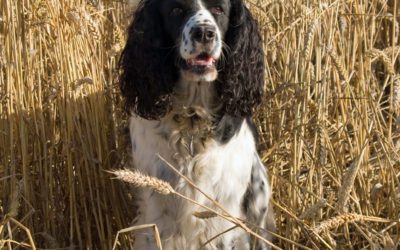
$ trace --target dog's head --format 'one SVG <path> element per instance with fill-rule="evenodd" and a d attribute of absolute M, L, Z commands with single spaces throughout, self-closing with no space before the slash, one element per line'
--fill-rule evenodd
<path fill-rule="evenodd" d="M 173 27 L 184 27 L 177 32 L 173 32 L 172 36 L 179 48 L 178 58 L 180 58 L 178 66 L 184 79 L 190 81 L 214 81 L 217 77 L 216 61 L 220 59 L 222 52 L 223 40 L 228 29 L 230 2 L 226 0 L 217 0 L 205 6 L 202 4 L 208 4 L 200 1 L 194 2 L 189 2 L 189 5 L 185 7 L 171 7 L 173 8 L 169 14 L 175 20 L 168 22 L 170 26 L 165 29 L 169 32 L 176 29 Z M 166 2 L 167 8 L 167 15 L 170 8 L 170 4 Z"/>
<path fill-rule="evenodd" d="M 128 32 L 128 40 L 121 57 L 120 65 L 122 72 L 120 81 L 121 89 L 126 101 L 126 107 L 140 116 L 149 119 L 158 119 L 167 113 L 171 105 L 171 97 L 175 84 L 180 80 L 190 83 L 215 82 L 216 93 L 222 104 L 221 112 L 236 116 L 246 116 L 251 114 L 254 107 L 260 102 L 263 86 L 264 72 L 263 53 L 261 39 L 255 22 L 250 13 L 241 0 L 143 0 L 139 6 Z"/>

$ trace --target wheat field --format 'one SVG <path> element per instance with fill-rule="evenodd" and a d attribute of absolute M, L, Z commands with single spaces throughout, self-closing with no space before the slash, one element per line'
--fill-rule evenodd
<path fill-rule="evenodd" d="M 255 116 L 261 136 L 258 149 L 268 169 L 273 191 L 273 204 L 276 215 L 276 246 L 283 249 L 400 249 L 400 4 L 394 0 L 248 0 L 247 4 L 257 18 L 264 41 L 266 64 L 266 91 L 264 103 Z M 111 249 L 118 231 L 130 226 L 135 214 L 134 195 L 128 185 L 113 179 L 107 170 L 123 168 L 129 164 L 126 135 L 126 119 L 117 83 L 119 54 L 124 45 L 126 28 L 132 16 L 135 1 L 121 0 L 0 0 L 0 249 Z M 128 249 L 134 235 L 126 233 L 119 238 L 120 249 Z"/>

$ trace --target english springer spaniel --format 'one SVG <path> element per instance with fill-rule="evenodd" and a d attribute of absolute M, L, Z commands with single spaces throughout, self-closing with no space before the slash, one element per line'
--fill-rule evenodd
<path fill-rule="evenodd" d="M 264 84 L 264 56 L 261 39 L 256 22 L 242 0 L 145 0 L 140 3 L 128 32 L 128 39 L 120 60 L 121 75 L 120 82 L 126 108 L 130 113 L 130 133 L 134 166 L 142 172 L 169 182 L 179 192 L 204 205 L 214 207 L 213 204 L 173 172 L 159 156 L 161 156 L 192 180 L 201 189 L 220 203 L 231 214 L 259 228 L 265 228 L 273 223 L 269 201 L 271 193 L 265 169 L 256 151 L 256 129 L 251 119 L 254 109 L 261 101 Z M 200 219 L 193 216 L 194 212 L 202 211 L 200 207 L 174 197 L 160 195 L 151 190 L 140 190 L 137 224 L 155 223 L 158 227 L 164 249 L 177 249 L 253 249 L 253 243 L 260 249 L 266 249 L 266 245 L 259 242 L 254 243 L 242 229 L 236 228 L 225 233 L 203 246 L 211 238 L 231 228 L 233 224 L 220 218 Z M 136 236 L 135 249 L 156 249 L 152 236 L 150 232 Z"/>

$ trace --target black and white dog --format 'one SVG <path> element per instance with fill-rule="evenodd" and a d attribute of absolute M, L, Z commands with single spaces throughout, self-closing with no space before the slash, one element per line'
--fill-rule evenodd
<path fill-rule="evenodd" d="M 264 56 L 261 39 L 256 22 L 242 0 L 145 0 L 140 3 L 128 33 L 128 39 L 120 61 L 121 73 L 120 83 L 127 109 L 130 113 L 130 132 L 134 166 L 141 171 L 169 182 L 179 192 L 207 206 L 214 207 L 211 202 L 172 172 L 158 156 L 160 155 L 193 181 L 197 186 L 216 200 L 231 214 L 261 228 L 273 223 L 269 202 L 271 193 L 265 169 L 256 151 L 256 133 L 251 117 L 254 109 L 261 101 L 264 82 Z M 138 224 L 156 223 L 159 228 L 164 249 L 198 249 L 209 239 L 231 228 L 232 224 L 220 218 L 202 220 L 193 216 L 194 212 L 203 210 L 197 206 L 170 196 L 162 196 L 150 190 L 142 190 L 140 194 Z M 252 243 L 248 235 L 237 228 L 223 234 L 206 245 L 204 249 L 250 249 Z M 155 245 L 150 233 L 138 235 L 135 244 L 135 249 L 154 249 Z M 260 250 L 267 247 L 263 244 L 257 243 Z"/>

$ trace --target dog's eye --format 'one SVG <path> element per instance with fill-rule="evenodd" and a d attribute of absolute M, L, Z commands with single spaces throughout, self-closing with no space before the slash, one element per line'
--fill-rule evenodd
<path fill-rule="evenodd" d="M 224 13 L 224 11 L 222 7 L 218 6 L 214 7 L 213 7 L 210 9 L 211 13 L 215 14 L 216 15 L 220 15 Z"/>
<path fill-rule="evenodd" d="M 183 13 L 183 9 L 179 8 L 175 8 L 171 10 L 170 15 L 173 16 L 178 16 L 182 14 Z"/>

